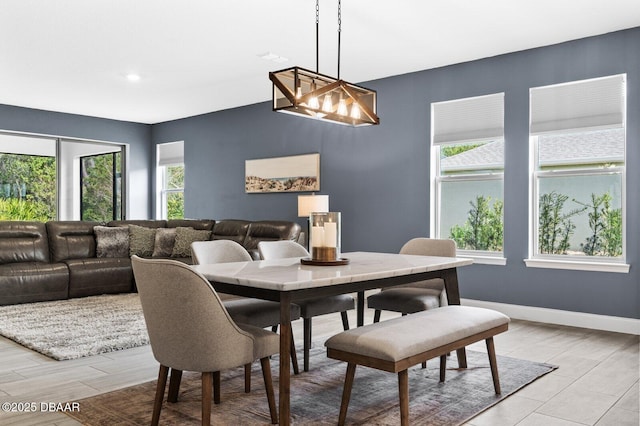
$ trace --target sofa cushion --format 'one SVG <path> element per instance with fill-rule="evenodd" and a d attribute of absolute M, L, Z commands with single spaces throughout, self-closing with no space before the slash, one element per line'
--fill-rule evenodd
<path fill-rule="evenodd" d="M 37 222 L 17 221 L 0 221 L 0 264 L 27 262 L 49 262 L 49 249 L 45 224 Z"/>
<path fill-rule="evenodd" d="M 191 243 L 195 241 L 206 241 L 210 239 L 211 235 L 211 231 L 201 230 L 196 230 L 192 228 L 184 227 L 176 227 L 176 236 L 174 246 L 172 252 L 172 257 L 191 257 Z"/>
<path fill-rule="evenodd" d="M 242 245 L 245 239 L 251 222 L 245 220 L 225 219 L 227 220 L 216 221 L 213 227 L 213 233 L 211 239 L 215 240 L 220 239 L 225 239 L 232 240 Z"/>
<path fill-rule="evenodd" d="M 129 227 L 129 242 L 130 246 L 129 253 L 130 256 L 136 255 L 142 257 L 151 257 L 153 254 L 155 242 L 156 229 L 130 224 Z"/>
<path fill-rule="evenodd" d="M 141 226 L 147 228 L 163 228 L 167 226 L 167 220 L 142 219 L 138 219 L 136 220 L 115 220 L 111 221 L 106 224 L 108 226 L 123 226 L 134 225 Z"/>
<path fill-rule="evenodd" d="M 66 265 L 62 263 L 24 262 L 20 263 L 14 263 L 0 264 L 0 305 L 7 305 L 65 299 L 69 298 L 69 271 Z"/>
<path fill-rule="evenodd" d="M 166 226 L 167 228 L 188 227 L 198 230 L 207 230 L 211 231 L 213 228 L 216 220 L 206 219 L 168 219 Z"/>
<path fill-rule="evenodd" d="M 296 241 L 300 235 L 301 226 L 294 222 L 269 220 L 270 221 L 255 221 L 250 224 L 243 246 L 248 250 L 255 250 L 260 241 L 292 240 Z"/>
<path fill-rule="evenodd" d="M 130 292 L 134 290 L 134 281 L 130 258 L 126 257 L 124 258 L 100 258 L 72 260 L 65 261 L 69 271 L 69 298 L 82 297 L 103 294 L 109 294 Z"/>
<path fill-rule="evenodd" d="M 158 258 L 164 258 L 171 257 L 176 237 L 176 228 L 158 228 L 155 233 L 154 249 L 151 257 Z"/>
<path fill-rule="evenodd" d="M 51 262 L 60 262 L 69 259 L 78 259 L 95 258 L 96 254 L 96 244 L 95 240 L 94 227 L 101 224 L 100 222 L 90 221 L 51 221 L 46 223 Z"/>
<path fill-rule="evenodd" d="M 112 258 L 116 258 L 129 257 L 129 229 L 126 227 L 118 227 L 96 226 L 94 228 L 94 232 L 96 236 L 96 257 L 101 258 L 105 257 Z"/>

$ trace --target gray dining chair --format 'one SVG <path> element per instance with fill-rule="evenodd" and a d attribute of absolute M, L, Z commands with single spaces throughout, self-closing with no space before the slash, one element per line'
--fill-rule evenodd
<path fill-rule="evenodd" d="M 404 315 L 445 306 L 447 302 L 443 279 L 436 278 L 383 289 L 367 298 L 367 307 L 375 309 L 374 322 L 379 322 L 382 311 L 398 312 Z M 406 243 L 400 250 L 400 254 L 448 257 L 456 257 L 455 241 L 448 239 L 414 238 Z"/>
<path fill-rule="evenodd" d="M 279 336 L 273 332 L 248 325 L 235 323 L 207 279 L 182 262 L 166 259 L 143 259 L 133 255 L 132 265 L 153 354 L 156 360 L 160 363 L 151 424 L 157 426 L 160 417 L 169 368 L 173 372 L 193 371 L 202 373 L 202 425 L 210 425 L 212 392 L 214 403 L 220 403 L 220 371 L 250 364 L 255 360 L 260 359 L 272 424 L 278 423 L 269 357 L 279 352 Z M 175 391 L 174 397 L 177 402 L 177 390 L 169 386 L 169 396 Z"/>
<path fill-rule="evenodd" d="M 235 296 L 223 293 L 219 293 L 226 309 L 236 323 L 246 324 L 262 328 L 269 327 L 275 332 L 280 322 L 280 306 L 279 302 L 270 301 L 247 297 Z M 233 240 L 222 240 L 199 241 L 191 242 L 192 260 L 194 264 L 210 264 L 234 262 L 253 261 L 252 257 L 243 246 Z M 299 374 L 299 369 L 295 348 L 295 343 L 292 337 L 291 348 L 291 356 L 294 374 Z M 301 310 L 299 306 L 292 303 L 290 313 L 292 321 L 301 318 Z M 245 384 L 247 393 L 250 388 L 250 370 L 245 373 L 246 380 Z"/>
<path fill-rule="evenodd" d="M 349 324 L 347 311 L 355 308 L 355 301 L 353 296 L 346 294 L 331 296 L 294 302 L 300 306 L 300 312 L 303 319 L 303 371 L 309 371 L 309 355 L 312 337 L 312 317 L 339 312 L 341 313 L 344 330 L 349 330 Z M 260 256 L 263 260 L 299 257 L 308 257 L 309 253 L 304 247 L 295 241 L 285 240 L 281 241 L 261 241 L 258 245 Z"/>

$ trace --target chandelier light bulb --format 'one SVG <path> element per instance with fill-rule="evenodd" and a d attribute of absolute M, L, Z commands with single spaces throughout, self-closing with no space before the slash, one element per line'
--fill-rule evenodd
<path fill-rule="evenodd" d="M 347 116 L 348 114 L 347 105 L 346 107 L 346 102 L 342 96 L 341 96 L 339 101 L 337 110 L 337 114 L 344 116 Z"/>
<path fill-rule="evenodd" d="M 333 111 L 333 107 L 332 102 L 331 95 L 330 93 L 326 93 L 323 102 L 322 110 L 326 112 L 331 112 Z"/>
<path fill-rule="evenodd" d="M 360 108 L 357 102 L 354 102 L 352 107 L 350 116 L 354 119 L 360 119 L 361 117 Z"/>
<path fill-rule="evenodd" d="M 317 96 L 312 96 L 309 100 L 309 107 L 313 109 L 319 109 L 320 107 L 319 102 Z M 316 84 L 315 81 L 312 81 L 310 89 L 311 89 L 311 92 L 315 92 L 316 88 Z"/>

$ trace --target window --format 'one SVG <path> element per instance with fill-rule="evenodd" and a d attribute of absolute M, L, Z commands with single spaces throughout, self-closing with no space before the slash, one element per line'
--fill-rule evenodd
<path fill-rule="evenodd" d="M 126 174 L 124 170 L 126 146 L 107 142 L 62 139 L 61 138 L 4 132 L 0 134 L 0 220 L 30 220 L 34 221 L 63 220 L 107 220 L 121 218 L 126 208 L 125 180 Z M 107 154 L 103 160 L 99 154 Z"/>
<path fill-rule="evenodd" d="M 121 173 L 121 151 L 80 157 L 80 180 L 81 200 L 80 204 L 81 220 L 102 221 L 118 220 L 122 219 L 122 193 L 121 188 L 122 184 Z"/>
<path fill-rule="evenodd" d="M 459 254 L 475 257 L 478 262 L 503 264 L 503 186 L 504 164 L 504 93 L 442 102 L 432 104 L 432 218 L 432 234 L 437 238 L 450 238 L 455 240 Z"/>
<path fill-rule="evenodd" d="M 183 142 L 173 142 L 173 143 L 158 144 L 158 174 L 160 191 L 159 204 L 159 216 L 163 219 L 179 219 L 184 218 L 184 159 Z"/>
<path fill-rule="evenodd" d="M 52 139 L 2 134 L 0 138 L 0 220 L 15 220 L 46 221 L 56 219 L 56 199 L 57 195 L 56 184 L 56 140 Z"/>
<path fill-rule="evenodd" d="M 532 157 L 531 189 L 532 197 L 532 233 L 528 266 L 538 266 L 617 271 L 616 268 L 580 267 L 586 264 L 624 263 L 625 256 L 624 231 L 625 169 L 625 75 L 607 77 L 530 89 L 530 138 Z M 561 263 L 572 263 L 572 267 Z"/>

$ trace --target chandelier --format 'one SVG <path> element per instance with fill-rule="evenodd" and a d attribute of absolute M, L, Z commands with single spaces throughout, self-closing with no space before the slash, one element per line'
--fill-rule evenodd
<path fill-rule="evenodd" d="M 295 67 L 269 73 L 269 78 L 273 84 L 273 110 L 340 124 L 355 126 L 376 125 L 381 122 L 377 114 L 377 92 L 340 79 L 340 45 L 341 23 L 341 0 L 338 0 L 338 57 L 337 78 L 318 73 L 319 0 L 316 0 L 316 71 Z"/>

